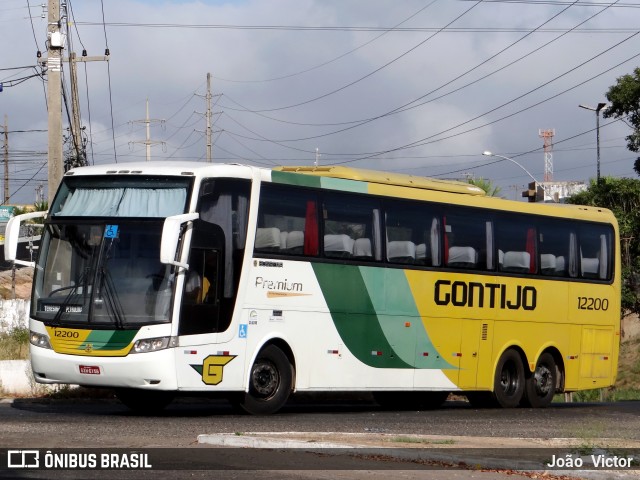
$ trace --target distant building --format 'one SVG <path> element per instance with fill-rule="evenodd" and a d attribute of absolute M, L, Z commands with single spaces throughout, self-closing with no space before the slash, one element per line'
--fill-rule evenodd
<path fill-rule="evenodd" d="M 587 190 L 587 185 L 582 181 L 566 181 L 564 182 L 532 182 L 527 186 L 530 188 L 522 193 L 523 197 L 528 198 L 529 202 L 561 203 L 565 203 L 566 198 L 583 191 Z"/>

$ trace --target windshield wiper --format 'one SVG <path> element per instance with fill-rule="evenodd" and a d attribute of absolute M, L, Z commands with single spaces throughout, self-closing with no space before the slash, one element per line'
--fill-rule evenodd
<path fill-rule="evenodd" d="M 102 291 L 104 294 L 108 310 L 110 310 L 114 316 L 116 325 L 118 329 L 124 329 L 126 325 L 126 319 L 117 291 L 114 286 L 110 273 L 104 265 L 101 269 L 102 277 Z"/>

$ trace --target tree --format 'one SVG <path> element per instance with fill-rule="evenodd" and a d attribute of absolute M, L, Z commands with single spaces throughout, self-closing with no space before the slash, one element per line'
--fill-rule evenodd
<path fill-rule="evenodd" d="M 501 190 L 500 186 L 496 186 L 489 180 L 481 177 L 479 178 L 469 178 L 467 181 L 468 183 L 480 188 L 485 191 L 488 196 L 498 196 Z"/>
<path fill-rule="evenodd" d="M 592 180 L 588 189 L 572 196 L 567 199 L 567 203 L 603 207 L 612 210 L 618 221 L 621 240 L 621 245 L 616 247 L 621 249 L 622 259 L 622 305 L 623 311 L 640 314 L 640 180 L 627 178 L 620 178 L 604 177 L 599 184 Z"/>
<path fill-rule="evenodd" d="M 627 143 L 627 147 L 630 151 L 637 152 L 640 150 L 640 67 L 634 69 L 633 75 L 629 74 L 619 77 L 616 84 L 610 87 L 606 95 L 606 97 L 610 104 L 603 112 L 603 118 L 613 118 L 626 120 L 633 131 L 630 135 L 626 137 Z"/>
<path fill-rule="evenodd" d="M 26 206 L 22 207 L 18 206 L 14 207 L 13 214 L 15 216 L 31 212 L 40 211 L 48 211 L 48 201 L 43 200 L 41 201 L 35 201 L 32 207 Z"/>

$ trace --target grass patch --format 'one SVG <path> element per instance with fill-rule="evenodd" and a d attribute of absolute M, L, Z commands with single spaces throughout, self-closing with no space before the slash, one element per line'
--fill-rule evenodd
<path fill-rule="evenodd" d="M 16 327 L 9 332 L 1 333 L 0 336 L 0 360 L 23 360 L 28 358 L 29 332 L 28 328 L 20 327 Z"/>
<path fill-rule="evenodd" d="M 640 388 L 635 387 L 620 387 L 616 386 L 611 388 L 587 390 L 573 392 L 572 397 L 572 401 L 578 403 L 596 403 L 601 401 L 608 402 L 629 401 L 640 400 Z M 554 402 L 560 403 L 565 402 L 565 398 L 564 394 L 559 394 L 554 396 Z"/>

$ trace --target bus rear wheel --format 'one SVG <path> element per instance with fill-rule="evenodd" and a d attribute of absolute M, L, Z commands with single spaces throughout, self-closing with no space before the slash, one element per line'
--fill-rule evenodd
<path fill-rule="evenodd" d="M 249 382 L 249 391 L 245 393 L 240 405 L 247 413 L 258 415 L 273 414 L 285 405 L 293 388 L 294 369 L 288 358 L 282 350 L 274 345 L 269 345 L 260 352 L 251 368 Z"/>
<path fill-rule="evenodd" d="M 494 378 L 494 396 L 498 404 L 504 408 L 514 408 L 518 406 L 523 398 L 525 386 L 525 381 L 524 368 L 521 356 L 515 350 L 511 349 L 504 352 L 499 361 L 496 370 Z"/>
<path fill-rule="evenodd" d="M 527 378 L 525 386 L 525 395 L 523 401 L 525 405 L 535 408 L 543 408 L 548 406 L 553 399 L 556 389 L 558 373 L 555 360 L 550 353 L 546 352 L 539 357 L 534 373 Z"/>
<path fill-rule="evenodd" d="M 173 392 L 163 391 L 153 391 L 129 388 L 120 388 L 115 390 L 116 397 L 127 407 L 137 413 L 142 414 L 156 414 L 162 411 L 168 405 L 172 402 L 175 396 Z"/>

